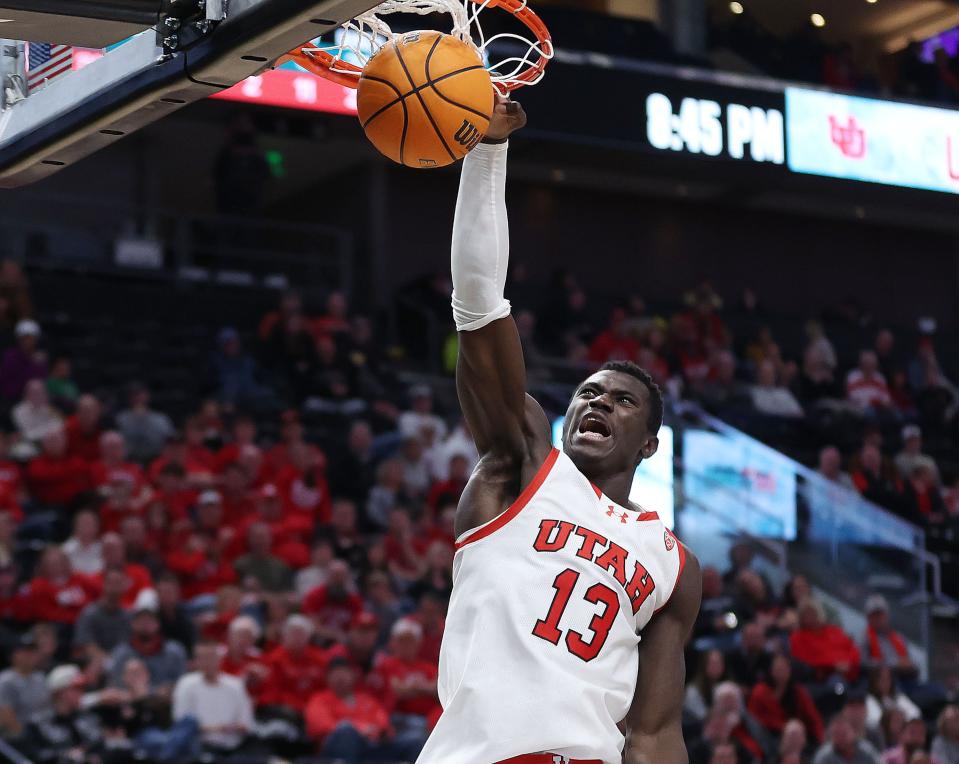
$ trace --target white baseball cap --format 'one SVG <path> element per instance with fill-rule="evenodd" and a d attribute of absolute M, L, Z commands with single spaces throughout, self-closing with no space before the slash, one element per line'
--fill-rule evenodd
<path fill-rule="evenodd" d="M 33 336 L 38 337 L 42 333 L 39 324 L 35 321 L 31 319 L 23 319 L 16 324 L 15 329 L 15 336 L 19 338 L 25 336 Z"/>
<path fill-rule="evenodd" d="M 50 692 L 54 693 L 58 691 L 83 684 L 84 682 L 82 673 L 76 665 L 68 664 L 55 667 L 47 676 L 47 686 Z"/>

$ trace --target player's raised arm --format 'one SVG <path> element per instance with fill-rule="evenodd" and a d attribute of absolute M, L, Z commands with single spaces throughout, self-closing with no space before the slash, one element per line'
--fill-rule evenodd
<path fill-rule="evenodd" d="M 504 293 L 509 259 L 509 237 L 505 192 L 509 135 L 526 124 L 526 116 L 519 104 L 497 96 L 497 104 L 487 137 L 464 161 L 455 218 L 452 249 L 453 309 L 460 342 L 457 370 L 457 387 L 461 406 L 480 454 L 496 452 L 508 457 L 520 457 L 526 454 L 530 428 L 529 419 L 539 420 L 533 426 L 548 432 L 545 416 L 534 401 L 526 395 L 526 369 L 520 339 Z"/>
<path fill-rule="evenodd" d="M 685 670 L 684 648 L 699 611 L 702 589 L 700 566 L 695 556 L 687 551 L 685 567 L 668 604 L 643 631 L 640 646 L 640 666 L 633 707 L 627 717 L 627 740 L 623 764 L 687 764 L 688 758 L 681 727 Z"/>

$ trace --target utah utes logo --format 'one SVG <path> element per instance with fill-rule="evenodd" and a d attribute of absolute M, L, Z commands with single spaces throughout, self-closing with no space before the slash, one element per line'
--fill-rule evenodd
<path fill-rule="evenodd" d="M 482 135 L 476 127 L 469 121 L 464 119 L 463 123 L 454 136 L 455 141 L 469 150 L 471 150 L 482 140 Z"/>
<path fill-rule="evenodd" d="M 664 533 L 664 537 L 665 547 L 667 551 L 672 551 L 675 545 L 675 539 L 667 529 Z"/>

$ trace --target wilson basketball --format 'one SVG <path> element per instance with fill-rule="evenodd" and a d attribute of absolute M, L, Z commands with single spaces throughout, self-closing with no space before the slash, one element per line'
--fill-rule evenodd
<path fill-rule="evenodd" d="M 490 76 L 477 52 L 467 44 L 452 36 L 433 31 L 406 33 L 380 49 L 364 68 L 358 87 L 358 114 L 368 138 L 383 154 L 397 162 L 413 168 L 434 168 L 448 165 L 465 157 L 482 139 L 488 129 L 494 106 L 494 91 Z"/>

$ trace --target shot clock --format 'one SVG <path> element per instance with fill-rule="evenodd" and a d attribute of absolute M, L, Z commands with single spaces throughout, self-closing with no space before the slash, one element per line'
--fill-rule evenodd
<path fill-rule="evenodd" d="M 690 97 L 678 99 L 678 109 L 670 97 L 660 92 L 653 92 L 646 99 L 646 128 L 648 141 L 652 147 L 658 150 L 775 164 L 783 164 L 785 160 L 785 131 L 782 111 L 753 105 Z"/>

